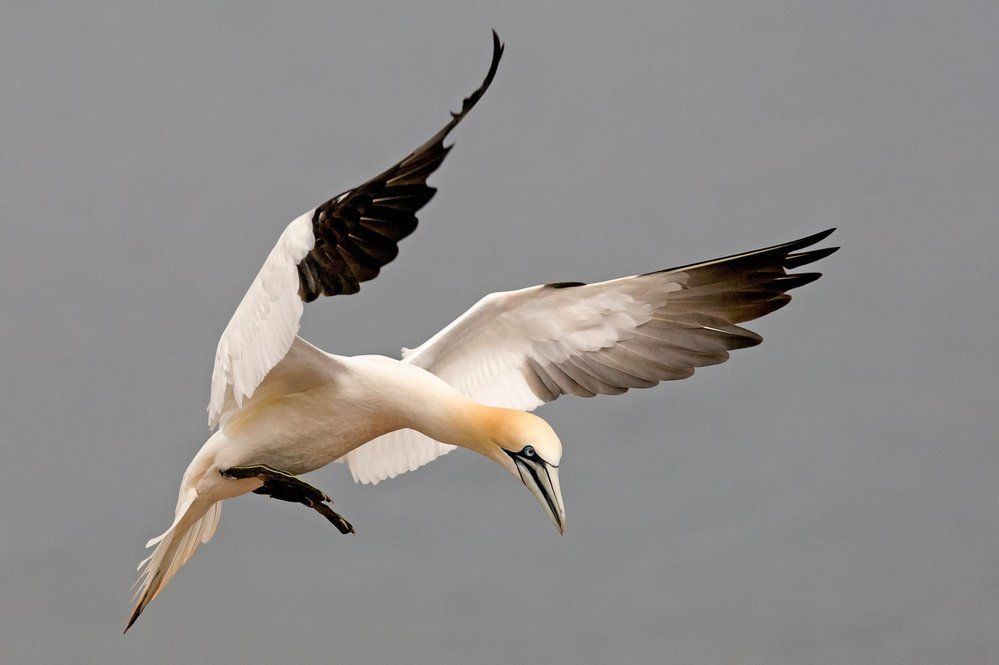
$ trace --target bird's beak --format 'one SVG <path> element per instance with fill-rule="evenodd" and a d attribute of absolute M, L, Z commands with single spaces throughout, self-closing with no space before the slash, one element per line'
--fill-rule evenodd
<path fill-rule="evenodd" d="M 526 459 L 520 456 L 512 456 L 521 478 L 524 483 L 545 509 L 552 521 L 562 534 L 565 530 L 565 513 L 558 475 L 558 467 L 550 465 L 539 459 Z"/>

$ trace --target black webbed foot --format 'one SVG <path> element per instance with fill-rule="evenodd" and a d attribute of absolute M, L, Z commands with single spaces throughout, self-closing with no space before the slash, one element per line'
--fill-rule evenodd
<path fill-rule="evenodd" d="M 328 506 L 334 502 L 325 493 L 292 475 L 265 465 L 236 466 L 220 472 L 224 477 L 236 479 L 260 478 L 264 485 L 253 492 L 284 501 L 303 504 L 319 512 L 343 534 L 355 533 L 353 526 L 345 519 Z"/>

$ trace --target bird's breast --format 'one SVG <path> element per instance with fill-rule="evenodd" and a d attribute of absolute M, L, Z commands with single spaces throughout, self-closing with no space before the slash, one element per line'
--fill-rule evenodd
<path fill-rule="evenodd" d="M 252 464 L 265 464 L 292 474 L 301 474 L 323 467 L 371 439 L 398 428 L 391 414 L 369 400 L 359 400 L 348 391 L 335 391 L 317 388 L 297 393 L 277 397 L 244 410 L 225 425 L 225 434 L 231 443 L 220 457 L 220 465 L 236 466 Z"/>
<path fill-rule="evenodd" d="M 444 402 L 447 393 L 455 392 L 441 381 L 423 370 L 392 359 L 376 356 L 345 358 L 338 356 L 336 378 L 300 391 L 273 395 L 247 404 L 224 425 L 226 437 L 231 441 L 219 455 L 220 463 L 232 466 L 255 464 L 266 464 L 293 474 L 305 473 L 326 465 L 378 436 L 406 427 L 422 429 L 419 425 Z"/>

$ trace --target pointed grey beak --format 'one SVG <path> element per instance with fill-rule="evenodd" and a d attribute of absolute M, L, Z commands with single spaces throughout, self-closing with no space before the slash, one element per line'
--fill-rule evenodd
<path fill-rule="evenodd" d="M 518 454 L 511 454 L 523 482 L 543 506 L 560 533 L 565 533 L 565 513 L 558 475 L 558 467 L 550 465 L 537 457 L 527 458 Z"/>

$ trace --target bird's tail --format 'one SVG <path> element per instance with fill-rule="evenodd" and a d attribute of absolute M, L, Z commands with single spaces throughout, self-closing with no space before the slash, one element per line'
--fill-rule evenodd
<path fill-rule="evenodd" d="M 212 502 L 199 498 L 193 487 L 182 495 L 178 505 L 174 522 L 163 534 L 147 542 L 146 547 L 157 546 L 152 554 L 138 565 L 139 574 L 133 599 L 136 603 L 128 621 L 125 632 L 131 627 L 146 607 L 168 583 L 176 573 L 193 555 L 200 544 L 208 542 L 214 536 L 221 514 L 221 502 Z"/>

